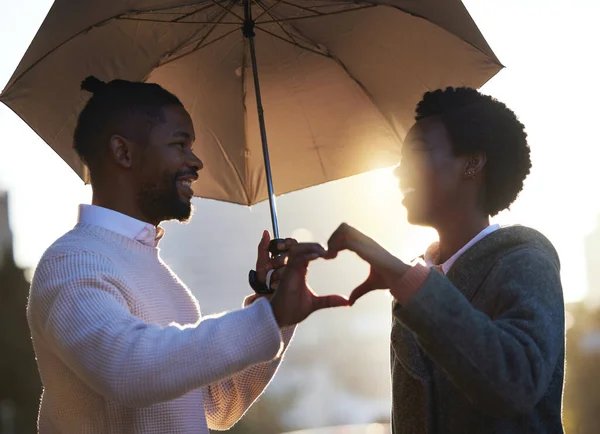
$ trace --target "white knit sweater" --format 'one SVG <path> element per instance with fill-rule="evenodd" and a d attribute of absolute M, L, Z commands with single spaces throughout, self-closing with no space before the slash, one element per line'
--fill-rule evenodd
<path fill-rule="evenodd" d="M 219 315 L 200 318 L 198 302 L 186 287 L 160 258 L 159 250 L 97 226 L 79 223 L 74 229 L 55 242 L 45 253 L 39 263 L 33 279 L 27 312 L 39 369 L 44 387 L 39 416 L 39 432 L 44 433 L 128 433 L 207 433 L 209 429 L 224 430 L 232 426 L 263 391 L 275 372 L 285 348 L 291 339 L 294 329 L 279 330 L 267 300 L 260 299 L 243 309 Z"/>

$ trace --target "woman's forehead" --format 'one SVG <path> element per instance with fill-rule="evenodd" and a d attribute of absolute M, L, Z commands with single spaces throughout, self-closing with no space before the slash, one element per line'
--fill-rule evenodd
<path fill-rule="evenodd" d="M 438 117 L 429 117 L 417 121 L 409 131 L 405 139 L 404 144 L 409 146 L 413 144 L 424 143 L 433 146 L 441 146 L 439 147 L 451 146 L 450 139 L 443 123 Z"/>

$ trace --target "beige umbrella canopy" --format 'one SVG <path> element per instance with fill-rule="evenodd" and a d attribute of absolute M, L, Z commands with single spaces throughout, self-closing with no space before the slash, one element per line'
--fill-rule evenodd
<path fill-rule="evenodd" d="M 89 96 L 78 87 L 83 79 L 91 74 L 107 82 L 116 78 L 157 82 L 180 97 L 193 119 L 197 135 L 199 155 L 206 166 L 194 188 L 197 196 L 248 205 L 282 194 L 398 163 L 402 139 L 413 121 L 414 106 L 426 90 L 461 85 L 479 87 L 503 68 L 459 0 L 112 0 L 94 1 L 57 0 L 0 97 L 86 181 L 86 170 L 71 146 L 77 116 Z M 259 78 L 266 131 L 262 141 L 254 79 Z M 272 177 L 272 191 L 263 151 L 267 138 Z"/>

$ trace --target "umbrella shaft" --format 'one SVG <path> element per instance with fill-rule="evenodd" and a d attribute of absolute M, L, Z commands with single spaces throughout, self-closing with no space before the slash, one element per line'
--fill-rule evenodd
<path fill-rule="evenodd" d="M 258 117 L 261 139 L 264 161 L 271 217 L 273 229 L 273 235 L 275 239 L 279 239 L 279 234 L 277 214 L 271 170 L 268 147 L 267 137 L 261 96 L 259 79 L 257 67 L 257 62 L 254 41 L 254 21 L 252 20 L 250 0 L 244 0 L 244 17 L 243 34 L 248 39 L 251 58 Z"/>

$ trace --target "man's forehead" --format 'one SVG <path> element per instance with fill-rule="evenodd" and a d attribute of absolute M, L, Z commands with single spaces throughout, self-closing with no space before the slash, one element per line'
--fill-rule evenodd
<path fill-rule="evenodd" d="M 186 110 L 182 107 L 175 106 L 165 107 L 164 113 L 165 115 L 165 121 L 162 126 L 170 136 L 189 139 L 194 139 L 194 127 L 190 116 Z"/>

